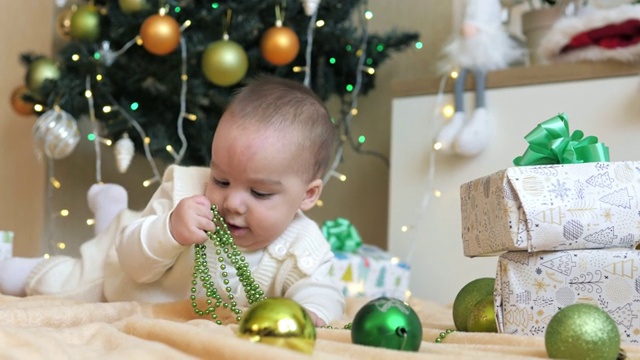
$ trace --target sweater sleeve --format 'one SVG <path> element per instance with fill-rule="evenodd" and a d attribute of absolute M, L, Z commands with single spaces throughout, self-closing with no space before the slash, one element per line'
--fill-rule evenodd
<path fill-rule="evenodd" d="M 266 257 L 256 276 L 256 280 L 267 281 L 261 277 L 274 273 L 273 289 L 276 296 L 282 296 L 292 299 L 307 309 L 312 311 L 327 323 L 340 318 L 345 310 L 345 300 L 341 291 L 328 274 L 332 264 L 334 256 L 327 241 L 316 224 L 300 212 L 284 233 L 273 243 L 267 248 Z"/>
<path fill-rule="evenodd" d="M 302 278 L 292 285 L 285 293 L 285 298 L 290 298 L 298 303 L 306 309 L 313 312 L 328 324 L 333 321 L 338 320 L 343 316 L 346 306 L 345 299 L 339 288 L 328 278 L 328 273 L 332 263 L 333 253 L 329 254 L 311 276 Z"/>
<path fill-rule="evenodd" d="M 169 229 L 169 218 L 176 202 L 174 195 L 176 183 L 174 175 L 175 167 L 169 167 L 165 173 L 162 183 L 152 197 L 147 206 L 143 211 L 141 218 L 127 226 L 117 234 L 115 247 L 120 267 L 125 274 L 137 283 L 149 283 L 158 279 L 172 266 L 179 255 L 188 248 L 179 244 L 172 236 Z"/>

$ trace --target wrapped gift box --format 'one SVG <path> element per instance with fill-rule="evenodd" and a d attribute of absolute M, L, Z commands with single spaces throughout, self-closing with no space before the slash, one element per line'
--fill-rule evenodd
<path fill-rule="evenodd" d="M 636 246 L 640 232 L 640 162 L 596 162 L 586 163 L 511 167 L 461 185 L 462 237 L 465 257 L 497 255 L 506 251 L 526 251 L 530 252 L 613 247 L 632 248 Z"/>
<path fill-rule="evenodd" d="M 406 300 L 409 285 L 410 269 L 408 264 L 375 246 L 364 244 L 353 252 L 334 251 L 335 256 L 330 271 L 330 276 L 341 285 L 344 295 L 352 297 L 367 297 L 376 298 L 382 296 L 391 297 Z"/>
<path fill-rule="evenodd" d="M 13 244 L 13 240 L 14 234 L 12 231 L 0 231 L 0 259 L 9 258 L 7 257 L 12 257 Z"/>
<path fill-rule="evenodd" d="M 533 253 L 521 252 L 508 252 L 499 257 L 496 276 L 495 293 L 496 316 L 499 332 L 524 335 L 543 336 L 547 325 L 551 319 L 560 309 L 575 303 L 590 303 L 599 307 L 608 313 L 615 321 L 618 327 L 623 341 L 637 343 L 640 339 L 640 251 L 629 249 L 604 249 L 600 250 L 575 250 Z"/>

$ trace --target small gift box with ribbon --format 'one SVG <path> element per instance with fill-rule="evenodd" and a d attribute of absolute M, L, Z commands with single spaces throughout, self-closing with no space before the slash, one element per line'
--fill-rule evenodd
<path fill-rule="evenodd" d="M 410 271 L 409 265 L 381 249 L 375 246 L 364 244 L 357 230 L 347 219 L 338 217 L 334 220 L 325 221 L 321 228 L 323 234 L 329 243 L 335 256 L 328 274 L 340 285 L 345 296 L 354 297 L 366 297 L 375 298 L 383 296 L 397 298 L 402 300 L 406 299 L 409 285 Z"/>
<path fill-rule="evenodd" d="M 638 224 L 640 211 L 640 162 L 633 161 L 619 162 L 609 162 L 609 149 L 594 136 L 585 137 L 581 130 L 570 134 L 566 116 L 561 114 L 540 124 L 524 137 L 530 144 L 523 155 L 514 160 L 515 166 L 461 185 L 462 237 L 465 257 L 497 255 L 507 251 L 552 251 L 576 249 L 594 249 L 615 247 L 632 248 L 637 245 L 640 235 Z"/>
<path fill-rule="evenodd" d="M 0 231 L 0 259 L 12 257 L 13 249 L 13 241 L 14 233 L 11 231 Z"/>

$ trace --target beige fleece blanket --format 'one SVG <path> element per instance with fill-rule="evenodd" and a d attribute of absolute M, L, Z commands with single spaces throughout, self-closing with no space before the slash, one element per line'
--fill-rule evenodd
<path fill-rule="evenodd" d="M 450 307 L 415 299 L 409 302 L 423 322 L 423 340 L 419 352 L 405 352 L 352 344 L 349 330 L 321 328 L 317 330 L 317 338 L 313 354 L 309 355 L 275 346 L 251 342 L 236 335 L 237 324 L 220 326 L 209 320 L 198 318 L 193 312 L 189 302 L 150 304 L 135 302 L 103 303 L 85 303 L 50 297 L 17 298 L 0 295 L 0 358 L 7 359 L 253 359 L 362 359 L 506 359 L 547 358 L 543 338 L 498 334 L 453 332 L 440 345 L 434 341 L 442 330 L 453 328 Z M 344 321 L 332 324 L 338 328 L 350 321 L 367 299 L 350 298 Z M 629 358 L 640 358 L 640 345 L 622 344 Z"/>

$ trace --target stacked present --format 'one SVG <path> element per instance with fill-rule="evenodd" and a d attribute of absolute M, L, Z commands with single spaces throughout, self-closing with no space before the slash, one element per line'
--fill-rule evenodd
<path fill-rule="evenodd" d="M 513 160 L 517 167 L 509 168 L 465 184 L 461 186 L 462 234 L 465 257 L 499 255 L 494 295 L 496 316 L 499 332 L 543 336 L 549 320 L 561 309 L 575 303 L 591 303 L 606 311 L 617 323 L 622 341 L 635 342 L 640 341 L 640 252 L 635 250 L 640 234 L 640 161 L 609 162 L 608 149 L 594 137 L 583 138 L 582 132 L 569 133 L 566 117 L 562 114 L 541 124 L 524 138 L 531 144 L 524 155 Z"/>
<path fill-rule="evenodd" d="M 13 247 L 13 241 L 14 233 L 11 231 L 0 231 L 0 259 L 12 257 Z"/>
<path fill-rule="evenodd" d="M 366 297 L 375 298 L 384 296 L 405 300 L 408 292 L 410 272 L 410 268 L 407 263 L 375 246 L 363 244 L 357 229 L 346 219 L 340 217 L 333 220 L 324 221 L 322 228 L 323 234 L 329 243 L 335 256 L 328 274 L 341 286 L 344 296 L 355 297 Z"/>

